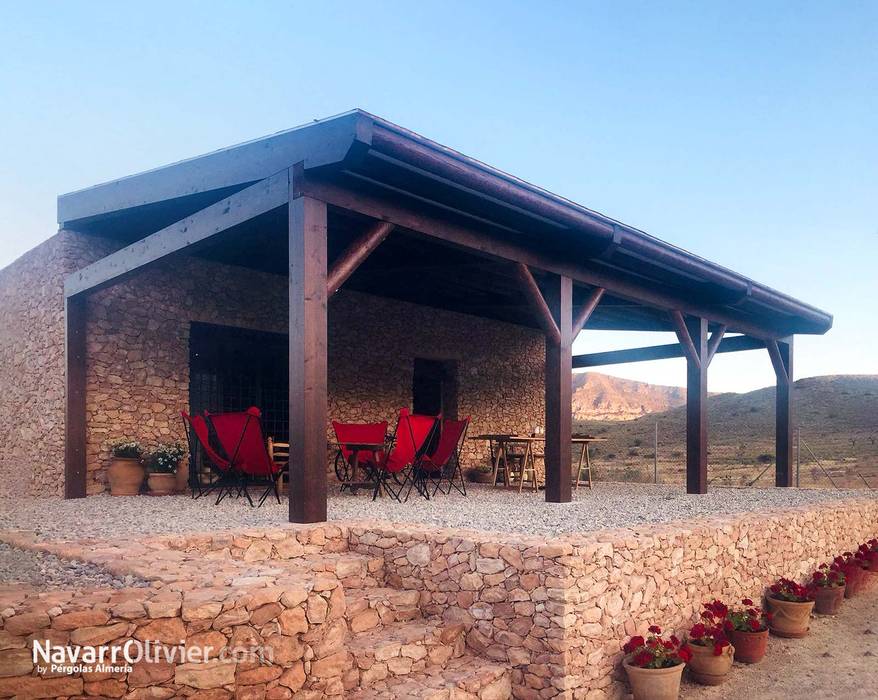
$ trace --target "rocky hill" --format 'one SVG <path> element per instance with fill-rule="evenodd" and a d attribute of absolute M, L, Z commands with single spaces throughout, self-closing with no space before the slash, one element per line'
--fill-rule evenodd
<path fill-rule="evenodd" d="M 574 420 L 628 421 L 651 413 L 661 412 L 685 404 L 686 396 L 686 388 L 656 385 L 614 377 L 594 372 L 573 374 L 573 410 Z"/>

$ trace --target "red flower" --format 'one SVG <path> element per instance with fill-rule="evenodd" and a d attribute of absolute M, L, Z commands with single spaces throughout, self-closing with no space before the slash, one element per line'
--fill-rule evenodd
<path fill-rule="evenodd" d="M 675 635 L 671 635 L 670 639 L 674 646 L 679 646 L 680 642 L 680 641 Z"/>
<path fill-rule="evenodd" d="M 685 663 L 691 662 L 692 654 L 691 650 L 688 645 L 684 645 L 680 647 L 677 653 L 678 657 Z"/>
<path fill-rule="evenodd" d="M 741 603 L 746 606 L 753 606 L 754 604 L 752 600 L 748 598 L 744 598 Z"/>
<path fill-rule="evenodd" d="M 752 631 L 756 632 L 760 631 L 761 627 L 759 620 L 755 618 L 751 618 L 749 622 Z"/>
<path fill-rule="evenodd" d="M 694 639 L 701 639 L 705 635 L 706 629 L 705 625 L 701 623 L 696 623 L 690 630 L 690 637 Z"/>
<path fill-rule="evenodd" d="M 634 656 L 632 661 L 636 666 L 645 667 L 654 659 L 651 654 L 645 651 L 642 651 Z"/>
<path fill-rule="evenodd" d="M 718 656 L 722 655 L 724 648 L 729 645 L 728 641 L 724 639 L 719 640 L 715 641 L 713 651 L 713 656 Z"/>
<path fill-rule="evenodd" d="M 644 646 L 645 642 L 644 638 L 638 635 L 633 637 L 623 646 L 623 650 L 626 654 L 634 651 L 639 648 Z"/>
<path fill-rule="evenodd" d="M 653 625 L 648 628 L 648 632 L 655 634 L 661 634 L 661 629 L 658 625 Z"/>

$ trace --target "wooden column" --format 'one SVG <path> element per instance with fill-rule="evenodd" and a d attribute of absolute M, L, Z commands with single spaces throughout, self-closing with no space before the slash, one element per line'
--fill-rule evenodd
<path fill-rule="evenodd" d="M 706 412 L 707 390 L 708 350 L 707 335 L 708 323 L 706 319 L 689 317 L 685 321 L 685 327 L 688 333 L 690 350 L 687 354 L 687 494 L 707 494 L 707 419 Z"/>
<path fill-rule="evenodd" d="M 65 471 L 64 494 L 66 499 L 86 497 L 86 298 L 86 294 L 65 298 L 65 353 L 66 375 L 65 440 Z"/>
<path fill-rule="evenodd" d="M 788 487 L 794 485 L 793 465 L 794 461 L 793 449 L 794 439 L 793 431 L 794 425 L 793 396 L 793 337 L 769 343 L 769 352 L 776 372 L 776 487 Z"/>
<path fill-rule="evenodd" d="M 295 177 L 291 177 L 289 213 L 289 395 L 290 478 L 289 517 L 290 522 L 306 523 L 326 521 L 327 513 L 327 211 L 323 202 L 304 196 L 295 197 Z"/>
<path fill-rule="evenodd" d="M 553 336 L 547 335 L 545 341 L 546 354 L 545 371 L 545 476 L 546 482 L 545 501 L 562 503 L 571 501 L 571 489 L 572 389 L 572 281 L 570 277 L 550 275 L 545 288 L 545 300 L 559 332 L 560 342 L 556 342 Z"/>

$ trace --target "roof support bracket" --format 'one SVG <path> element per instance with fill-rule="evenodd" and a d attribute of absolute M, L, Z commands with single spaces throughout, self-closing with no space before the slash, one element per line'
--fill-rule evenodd
<path fill-rule="evenodd" d="M 380 244 L 390 233 L 394 228 L 393 224 L 381 221 L 374 224 L 363 234 L 351 243 L 340 255 L 333 264 L 327 275 L 327 296 L 331 296 L 340 289 L 344 283 L 362 263 Z"/>
<path fill-rule="evenodd" d="M 581 332 L 587 322 L 600 302 L 606 290 L 599 287 L 593 290 L 586 302 L 580 309 L 578 314 L 573 318 L 572 337 L 575 339 L 577 335 Z"/>
<path fill-rule="evenodd" d="M 541 291 L 527 265 L 518 262 L 515 267 L 523 290 L 547 337 L 556 345 L 561 345 L 561 332 Z"/>
<path fill-rule="evenodd" d="M 769 340 L 766 345 L 776 376 L 778 384 L 783 385 L 788 385 L 790 381 L 786 366 L 783 360 L 778 344 L 777 340 Z"/>
<path fill-rule="evenodd" d="M 709 365 L 712 361 L 714 356 L 719 348 L 728 327 L 724 324 L 719 326 L 711 335 L 708 342 L 707 353 L 707 364 Z"/>
<path fill-rule="evenodd" d="M 675 331 L 679 341 L 688 360 L 697 368 L 701 368 L 701 360 L 695 346 L 685 322 L 683 315 L 680 311 L 673 310 L 669 313 L 675 326 Z"/>

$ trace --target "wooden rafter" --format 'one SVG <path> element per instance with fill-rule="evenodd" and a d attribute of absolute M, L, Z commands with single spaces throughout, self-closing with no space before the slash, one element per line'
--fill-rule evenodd
<path fill-rule="evenodd" d="M 573 356 L 573 368 L 583 368 L 648 361 L 685 357 L 684 351 L 679 343 L 661 345 L 578 355 Z M 767 346 L 764 341 L 746 336 L 732 336 L 723 338 L 714 353 L 726 353 L 762 349 Z"/>
<path fill-rule="evenodd" d="M 574 338 L 580 333 L 599 304 L 606 290 L 599 287 L 593 290 L 590 295 L 573 320 L 572 329 L 572 334 Z"/>
<path fill-rule="evenodd" d="M 556 345 L 561 343 L 561 332 L 532 274 L 526 265 L 518 263 L 516 268 L 523 290 L 547 337 Z"/>
<path fill-rule="evenodd" d="M 87 292 L 91 292 L 119 282 L 135 271 L 168 256 L 201 244 L 220 233 L 259 215 L 286 204 L 289 198 L 289 181 L 288 170 L 284 170 L 199 211 L 138 241 L 127 246 L 68 276 L 65 282 L 65 294 L 67 298 Z"/>
<path fill-rule="evenodd" d="M 377 222 L 347 247 L 333 264 L 327 275 L 327 291 L 329 296 L 334 294 L 369 255 L 374 251 L 393 229 L 395 225 L 385 222 Z"/>

